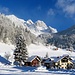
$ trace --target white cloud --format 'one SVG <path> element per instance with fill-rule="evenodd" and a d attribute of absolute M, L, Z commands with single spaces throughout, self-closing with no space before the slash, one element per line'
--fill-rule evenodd
<path fill-rule="evenodd" d="M 50 8 L 47 13 L 47 15 L 55 15 L 55 13 L 53 9 L 51 8 Z"/>
<path fill-rule="evenodd" d="M 73 18 L 75 15 L 75 0 L 58 0 L 56 4 L 56 6 L 62 10 L 65 14 L 65 15 Z"/>
<path fill-rule="evenodd" d="M 64 8 L 64 12 L 65 12 L 69 15 L 75 15 L 75 4 L 71 4 L 73 5 L 67 5 L 65 9 Z"/>
<path fill-rule="evenodd" d="M 0 6 L 0 13 L 8 14 L 9 12 L 9 8 Z"/>

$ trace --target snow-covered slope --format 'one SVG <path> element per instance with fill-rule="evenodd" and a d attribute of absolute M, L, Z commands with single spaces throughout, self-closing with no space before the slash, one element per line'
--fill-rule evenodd
<path fill-rule="evenodd" d="M 10 45 L 3 43 L 0 42 L 0 55 L 4 57 L 5 59 L 5 55 L 6 53 L 11 55 L 10 56 L 9 60 L 12 62 L 14 61 L 13 57 L 14 59 L 13 54 L 13 52 L 15 48 L 15 46 L 10 44 Z"/>
<path fill-rule="evenodd" d="M 44 22 L 39 20 L 34 23 L 31 19 L 30 21 L 30 19 L 26 21 L 22 19 L 17 18 L 15 15 L 6 15 L 6 17 L 12 21 L 13 24 L 14 22 L 15 26 L 22 26 L 29 29 L 31 32 L 37 36 L 41 34 L 50 33 L 57 33 L 57 30 L 51 27 L 48 27 Z"/>
<path fill-rule="evenodd" d="M 54 44 L 54 45 L 58 47 L 67 48 L 73 50 L 75 49 L 75 25 L 71 26 L 71 27 L 67 29 L 57 33 L 58 34 L 54 34 L 52 38 L 48 37 L 47 39 L 49 39 L 48 43 Z M 54 43 L 54 41 L 55 41 L 55 42 Z"/>
<path fill-rule="evenodd" d="M 57 33 L 57 30 L 51 27 L 49 27 L 42 21 L 39 20 L 35 22 L 34 25 L 35 28 L 33 34 L 37 35 L 37 36 L 41 34 L 52 33 Z M 31 31 L 32 31 L 32 30 L 31 29 Z"/>
<path fill-rule="evenodd" d="M 0 55 L 2 55 L 3 56 L 5 52 L 11 53 L 9 52 L 11 52 L 15 49 L 14 45 L 8 44 L 10 45 L 3 43 L 0 42 Z"/>
<path fill-rule="evenodd" d="M 29 20 L 24 24 L 26 24 L 31 32 L 37 36 L 41 34 L 52 33 L 57 33 L 57 30 L 51 27 L 48 27 L 44 22 L 39 20 L 34 23 L 30 20 Z"/>
<path fill-rule="evenodd" d="M 18 27 L 22 26 L 25 27 L 24 24 L 25 21 L 22 19 L 17 18 L 15 15 L 6 15 L 6 17 L 12 21 L 13 24 L 14 22 L 15 26 L 20 26 Z"/>
<path fill-rule="evenodd" d="M 75 56 L 75 52 L 65 51 L 67 50 L 63 49 L 65 50 L 58 48 L 58 50 L 53 50 L 57 47 L 53 46 L 45 46 L 41 44 L 38 45 L 32 44 L 28 46 L 27 47 L 29 55 L 29 56 L 36 55 L 37 55 L 41 57 L 45 57 L 46 53 L 48 52 L 49 57 L 56 56 L 60 56 L 65 54 L 69 54 L 71 56 Z M 4 43 L 0 43 L 0 55 L 4 57 L 5 53 L 9 53 L 11 55 L 9 59 L 9 60 L 13 62 L 14 61 L 13 58 L 13 52 L 15 48 L 15 46 L 13 45 L 9 45 Z"/>
<path fill-rule="evenodd" d="M 28 51 L 30 56 L 33 55 L 38 55 L 42 57 L 45 57 L 46 53 L 48 53 L 49 57 L 56 56 L 61 56 L 67 54 L 71 56 L 75 56 L 75 52 L 65 51 L 67 50 L 58 48 L 58 50 L 54 50 L 57 48 L 54 46 L 45 46 L 41 44 L 38 45 L 32 44 L 28 47 Z"/>
<path fill-rule="evenodd" d="M 49 27 L 52 33 L 57 33 L 57 30 L 56 29 L 51 27 L 50 25 Z"/>

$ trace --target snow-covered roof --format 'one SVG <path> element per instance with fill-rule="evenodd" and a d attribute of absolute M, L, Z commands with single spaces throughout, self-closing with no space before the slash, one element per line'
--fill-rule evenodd
<path fill-rule="evenodd" d="M 52 62 L 50 58 L 49 58 L 43 63 L 51 63 Z"/>
<path fill-rule="evenodd" d="M 62 56 L 56 57 L 52 57 L 50 58 L 54 60 L 54 62 L 57 62 L 67 56 L 69 55 L 64 55 Z"/>
<path fill-rule="evenodd" d="M 37 60 L 41 61 L 37 58 L 39 56 L 34 55 L 36 56 L 32 56 L 28 58 L 27 62 L 32 62 L 36 57 L 37 59 Z"/>

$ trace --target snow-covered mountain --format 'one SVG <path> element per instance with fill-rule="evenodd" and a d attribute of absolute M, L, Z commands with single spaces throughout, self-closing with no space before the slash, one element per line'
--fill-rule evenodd
<path fill-rule="evenodd" d="M 48 27 L 44 22 L 39 20 L 34 23 L 31 19 L 30 21 L 30 19 L 26 21 L 22 19 L 18 18 L 14 15 L 7 15 L 5 16 L 13 22 L 11 23 L 13 23 L 18 26 L 20 26 L 27 27 L 31 32 L 32 33 L 37 36 L 41 34 L 50 33 L 57 33 L 57 30 L 55 29 L 50 26 Z"/>
<path fill-rule="evenodd" d="M 22 19 L 17 18 L 15 15 L 7 15 L 5 16 L 13 22 L 11 23 L 13 23 L 17 26 L 25 26 L 23 25 L 25 21 Z"/>
<path fill-rule="evenodd" d="M 58 47 L 66 48 L 69 47 L 67 48 L 73 47 L 75 50 L 75 25 L 72 27 L 66 30 L 59 33 L 56 32 L 58 31 L 50 26 L 47 26 L 44 22 L 39 20 L 35 22 L 34 22 L 30 19 L 26 21 L 17 17 L 14 15 L 6 15 L 0 14 L 0 41 L 7 43 L 9 42 L 10 43 L 12 42 L 14 45 L 15 41 L 15 36 L 20 33 L 24 36 L 25 39 L 27 44 L 32 44 L 32 42 L 34 43 L 41 42 L 41 43 L 46 45 L 47 44 L 53 44 Z M 56 34 L 53 33 L 58 33 Z"/>
<path fill-rule="evenodd" d="M 27 74 L 37 75 L 35 74 L 39 75 L 47 75 L 47 74 L 52 75 L 54 73 L 55 75 L 55 70 L 51 72 L 51 71 L 46 70 L 46 68 L 45 68 L 41 70 L 39 70 L 43 67 L 36 68 L 38 69 L 33 69 L 29 67 L 22 67 L 14 66 L 13 64 L 14 60 L 14 56 L 13 53 L 15 49 L 15 39 L 16 35 L 21 33 L 24 37 L 26 45 L 27 44 L 26 48 L 27 47 L 28 52 L 29 56 L 36 55 L 40 56 L 41 58 L 46 56 L 46 54 L 47 52 L 49 57 L 55 56 L 58 57 L 56 56 L 61 56 L 66 54 L 72 56 L 70 57 L 75 57 L 75 53 L 74 51 L 70 51 L 65 49 L 57 48 L 57 47 L 53 45 L 55 43 L 56 44 L 58 45 L 59 40 L 61 43 L 59 44 L 64 43 L 66 45 L 64 41 L 65 41 L 66 38 L 70 43 L 70 38 L 67 37 L 69 37 L 67 33 L 68 33 L 66 30 L 66 34 L 59 33 L 56 32 L 58 31 L 50 26 L 48 27 L 44 22 L 39 20 L 34 23 L 31 19 L 30 21 L 30 19 L 26 21 L 22 19 L 20 19 L 13 15 L 6 15 L 0 14 L 0 72 L 1 72 L 0 74 L 24 74 L 29 75 Z M 9 61 L 5 61 L 7 60 L 6 55 L 10 55 L 9 56 L 8 60 L 12 63 L 12 66 L 4 65 L 9 63 L 7 62 Z M 68 31 L 70 30 L 70 34 L 74 32 L 71 32 L 75 30 L 72 28 L 73 29 L 69 29 Z M 50 43 L 51 43 L 52 40 L 54 42 L 52 42 L 53 44 L 48 44 L 47 41 Z M 75 44 L 74 38 L 72 42 L 71 40 L 71 44 L 73 42 Z M 40 74 L 39 73 L 39 72 L 34 72 L 36 71 L 40 71 L 40 73 Z M 54 35 L 53 33 L 58 33 L 56 34 Z M 71 73 L 75 72 L 75 71 L 71 72 L 69 73 Z M 73 35 L 71 38 L 74 37 Z M 69 72 L 67 70 L 68 74 Z M 41 72 L 43 72 L 45 73 L 41 73 Z M 65 75 L 66 73 L 66 72 L 64 73 Z M 62 40 L 59 39 L 61 38 Z M 52 39 L 50 38 L 54 38 Z M 49 40 L 51 39 L 51 41 Z M 42 41 L 44 42 L 41 42 Z M 57 72 L 56 73 L 57 75 Z"/>
<path fill-rule="evenodd" d="M 9 16 L 2 14 L 0 14 L 0 42 L 9 43 L 15 44 L 15 38 L 18 34 L 22 34 L 23 35 L 25 40 L 26 40 L 26 44 L 31 44 L 32 40 L 34 43 L 34 40 L 37 41 L 37 39 L 34 34 L 31 33 L 24 24 L 25 21 L 21 19 L 20 19 L 13 15 Z M 10 18 L 10 19 L 9 20 L 9 18 Z"/>
<path fill-rule="evenodd" d="M 49 33 L 57 33 L 57 30 L 51 27 L 49 27 L 42 21 L 39 20 L 35 22 L 34 25 L 35 28 L 34 33 L 37 35 Z"/>
<path fill-rule="evenodd" d="M 55 45 L 55 46 L 63 48 L 69 48 L 70 49 L 71 47 L 71 50 L 75 50 L 75 25 L 73 25 L 73 26 L 63 31 L 59 32 L 56 34 L 54 34 L 52 38 L 48 37 L 47 39 L 50 40 L 46 42 L 48 42 Z M 48 38 L 49 38 L 50 39 L 48 39 Z"/>
<path fill-rule="evenodd" d="M 64 33 L 63 36 L 61 32 L 61 35 L 58 33 L 54 35 L 53 33 L 55 33 L 58 31 L 50 26 L 48 27 L 44 22 L 39 20 L 34 23 L 31 19 L 30 21 L 30 19 L 26 21 L 22 19 L 20 19 L 13 15 L 4 15 L 0 14 L 0 41 L 7 43 L 8 43 L 8 41 L 13 43 L 14 45 L 15 40 L 15 36 L 20 33 L 22 33 L 22 34 L 24 37 L 26 41 L 26 44 L 30 45 L 29 46 L 34 43 L 34 44 L 38 44 L 39 45 L 40 42 L 43 46 L 43 43 L 45 45 L 49 43 L 56 45 L 58 47 L 60 47 L 61 44 L 64 44 L 61 46 L 65 45 L 66 47 L 66 44 L 68 45 L 69 44 L 70 45 L 70 40 L 72 45 L 72 43 L 75 44 L 75 42 L 73 38 L 71 38 L 75 36 L 74 35 L 73 33 L 72 37 L 69 37 L 66 33 L 66 37 Z M 73 28 L 75 27 L 73 27 L 68 30 L 68 31 L 71 30 L 69 31 L 74 31 L 74 29 Z M 69 41 L 69 43 L 68 44 L 66 43 Z M 37 47 L 37 46 L 35 47 L 38 49 L 39 49 L 39 48 L 38 48 Z M 66 39 L 67 41 L 65 44 Z M 73 48 L 75 46 L 74 44 Z M 40 50 L 42 48 L 40 47 Z M 36 52 L 38 53 L 40 51 Z M 67 31 L 65 32 L 67 33 Z M 39 37 L 36 37 L 37 36 Z M 42 41 L 44 42 L 41 42 Z"/>

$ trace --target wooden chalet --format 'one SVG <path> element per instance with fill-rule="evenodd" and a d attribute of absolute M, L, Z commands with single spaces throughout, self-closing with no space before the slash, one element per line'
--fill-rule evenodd
<path fill-rule="evenodd" d="M 31 58 L 30 56 L 25 64 L 27 66 L 32 66 L 36 67 L 41 65 L 41 58 L 38 56 L 31 56 Z"/>
<path fill-rule="evenodd" d="M 70 55 L 62 55 L 64 56 L 56 57 L 52 57 L 53 59 L 54 64 L 54 68 L 61 69 L 69 69 L 73 68 L 73 64 L 72 59 L 68 56 Z"/>

